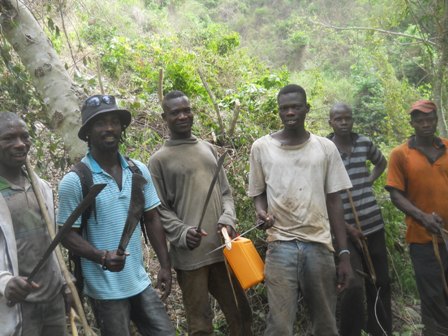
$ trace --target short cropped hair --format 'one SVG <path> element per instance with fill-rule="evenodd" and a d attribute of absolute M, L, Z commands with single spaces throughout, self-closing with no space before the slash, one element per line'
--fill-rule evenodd
<path fill-rule="evenodd" d="M 303 97 L 306 103 L 307 99 L 307 98 L 305 90 L 300 86 L 295 84 L 289 84 L 285 86 L 284 86 L 279 92 L 277 96 L 277 102 L 281 95 L 289 94 L 290 93 L 297 93 L 303 96 Z"/>
<path fill-rule="evenodd" d="M 162 101 L 162 108 L 165 113 L 167 108 L 166 103 L 167 101 L 173 99 L 183 97 L 187 97 L 185 93 L 181 91 L 177 90 L 172 90 L 174 91 L 171 91 L 165 95 Z"/>
<path fill-rule="evenodd" d="M 343 109 L 350 112 L 351 113 L 353 113 L 352 108 L 347 104 L 343 102 L 336 102 L 331 108 L 329 113 L 330 119 L 334 113 L 334 111 L 339 109 Z"/>

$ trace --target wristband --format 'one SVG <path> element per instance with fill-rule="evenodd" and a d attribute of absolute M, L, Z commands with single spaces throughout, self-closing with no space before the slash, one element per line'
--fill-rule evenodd
<path fill-rule="evenodd" d="M 340 250 L 338 254 L 338 257 L 342 256 L 340 255 L 346 254 L 350 255 L 350 251 L 347 249 L 342 249 L 344 250 Z"/>
<path fill-rule="evenodd" d="M 103 256 L 101 258 L 101 266 L 103 270 L 107 270 L 106 260 L 107 256 L 107 254 L 110 252 L 107 250 L 105 250 L 105 252 Z"/>

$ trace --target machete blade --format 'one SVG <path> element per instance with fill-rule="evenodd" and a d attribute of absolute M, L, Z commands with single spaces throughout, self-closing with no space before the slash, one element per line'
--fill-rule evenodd
<path fill-rule="evenodd" d="M 145 201 L 143 191 L 143 187 L 147 182 L 145 178 L 142 175 L 134 173 L 132 176 L 132 184 L 130 204 L 129 206 L 127 218 L 117 250 L 117 254 L 124 255 L 128 244 L 142 215 L 144 208 Z"/>
<path fill-rule="evenodd" d="M 90 189 L 88 193 L 78 205 L 58 231 L 53 240 L 39 261 L 30 274 L 27 279 L 28 282 L 31 283 L 33 279 L 39 271 L 58 244 L 62 239 L 66 233 L 70 230 L 74 223 L 83 212 L 92 204 L 96 197 L 104 188 L 108 184 L 94 184 Z"/>
<path fill-rule="evenodd" d="M 221 156 L 218 161 L 216 169 L 212 180 L 208 191 L 204 205 L 202 211 L 199 223 L 197 227 L 197 232 L 201 232 L 201 227 L 208 204 L 213 190 L 224 162 L 225 157 L 228 151 L 226 150 Z"/>
<path fill-rule="evenodd" d="M 88 193 L 78 205 L 58 231 L 53 240 L 50 244 L 47 249 L 42 256 L 38 263 L 33 269 L 27 278 L 27 282 L 31 284 L 34 278 L 40 270 L 58 244 L 62 239 L 66 233 L 70 230 L 74 223 L 83 212 L 92 204 L 96 197 L 104 188 L 108 184 L 94 184 L 90 189 Z M 14 306 L 15 302 L 8 300 L 7 305 L 10 307 Z"/>
<path fill-rule="evenodd" d="M 83 212 L 92 204 L 96 197 L 104 188 L 108 184 L 95 184 L 90 188 L 89 192 L 78 205 L 58 231 L 53 240 L 50 244 L 47 249 L 42 256 L 38 263 L 31 272 L 27 279 L 27 281 L 30 285 L 36 275 L 40 270 L 58 244 L 62 239 L 66 233 L 70 230 L 74 223 Z M 7 305 L 10 307 L 14 306 L 16 302 L 8 300 Z"/>

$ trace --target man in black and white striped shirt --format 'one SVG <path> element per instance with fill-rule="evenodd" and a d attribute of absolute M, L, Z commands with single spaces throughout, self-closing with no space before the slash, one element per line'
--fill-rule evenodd
<path fill-rule="evenodd" d="M 384 229 L 384 224 L 381 213 L 372 190 L 373 183 L 385 170 L 387 162 L 384 156 L 368 137 L 352 132 L 353 122 L 351 107 L 343 103 L 337 103 L 330 110 L 329 123 L 334 132 L 328 136 L 337 146 L 353 186 L 352 191 L 345 191 L 341 193 L 348 236 L 348 246 L 351 253 L 351 262 L 355 277 L 349 288 L 343 292 L 339 300 L 340 324 L 340 334 L 346 336 L 360 336 L 362 329 L 374 336 L 391 335 L 392 329 L 390 287 Z M 360 246 L 360 239 L 365 239 L 376 275 L 376 283 L 374 284 L 364 275 L 369 273 Z M 355 211 L 359 219 L 361 230 L 357 228 L 355 217 Z M 366 162 L 371 161 L 374 167 L 370 172 Z M 365 319 L 365 311 L 364 302 L 367 302 L 367 325 Z M 350 201 L 349 193 L 352 193 L 353 207 Z M 378 292 L 380 300 L 376 303 Z"/>

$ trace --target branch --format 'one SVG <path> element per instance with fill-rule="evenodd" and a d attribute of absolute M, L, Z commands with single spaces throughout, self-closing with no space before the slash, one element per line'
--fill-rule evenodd
<path fill-rule="evenodd" d="M 62 1 L 59 1 L 58 9 L 61 19 L 62 27 L 69 49 L 71 57 L 74 63 L 75 68 L 78 72 L 79 70 L 75 62 L 75 57 L 72 48 L 70 40 L 66 29 L 63 11 L 62 10 L 63 5 Z"/>
<path fill-rule="evenodd" d="M 159 74 L 158 91 L 158 97 L 160 105 L 162 106 L 163 99 L 164 97 L 163 92 L 163 88 L 164 72 L 163 68 L 160 68 L 159 70 Z"/>
<path fill-rule="evenodd" d="M 218 104 L 217 105 L 216 100 L 205 79 L 200 69 L 197 69 L 198 73 L 203 84 L 213 104 L 215 110 L 217 114 L 218 122 L 221 131 L 221 135 L 224 137 L 225 135 L 225 131 L 221 115 Z"/>
<path fill-rule="evenodd" d="M 231 140 L 232 136 L 233 136 L 237 121 L 239 117 L 240 109 L 241 105 L 239 100 L 238 99 L 235 101 L 235 105 L 233 117 L 230 128 L 228 134 L 228 136 Z"/>
<path fill-rule="evenodd" d="M 347 27 L 340 27 L 329 24 L 311 20 L 309 20 L 311 23 L 323 26 L 327 28 L 333 29 L 336 30 L 357 30 L 372 31 L 388 35 L 392 35 L 404 37 L 409 38 L 416 40 L 433 45 L 433 46 L 437 46 L 437 44 L 430 40 L 413 35 L 397 32 L 382 29 L 369 27 L 361 27 L 357 26 Z"/>
<path fill-rule="evenodd" d="M 68 270 L 66 265 L 61 251 L 58 245 L 55 250 L 56 258 L 59 265 L 63 276 L 72 293 L 73 298 L 75 306 L 79 316 L 86 335 L 97 336 L 93 331 L 88 324 L 80 298 L 77 290 L 72 280 L 72 276 Z M 25 165 L 27 171 L 30 178 L 31 184 L 42 215 L 45 222 L 47 226 L 48 232 L 51 238 L 54 239 L 56 233 L 54 226 L 54 221 L 50 217 L 42 192 L 38 185 L 37 181 L 36 176 L 32 167 L 29 160 L 27 158 Z"/>
<path fill-rule="evenodd" d="M 98 83 L 100 87 L 100 91 L 103 96 L 104 94 L 104 88 L 102 80 L 101 66 L 100 62 L 100 58 L 99 56 L 96 60 L 97 73 L 98 79 Z"/>

